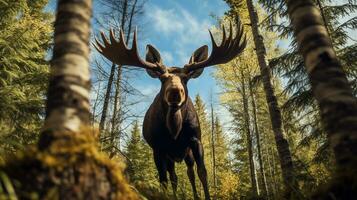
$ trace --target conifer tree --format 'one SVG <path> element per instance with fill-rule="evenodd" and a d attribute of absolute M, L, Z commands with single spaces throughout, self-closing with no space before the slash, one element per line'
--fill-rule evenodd
<path fill-rule="evenodd" d="M 49 69 L 49 64 L 46 58 L 47 52 L 51 46 L 52 22 L 53 17 L 51 13 L 43 12 L 48 0 L 31 1 L 21 0 L 14 1 L 10 0 L 5 0 L 0 2 L 0 78 L 0 151 L 13 152 L 25 144 L 33 143 L 36 139 L 44 117 L 44 98 L 47 85 L 47 81 Z"/>
<path fill-rule="evenodd" d="M 280 107 L 278 104 L 278 99 L 276 95 L 275 89 L 273 86 L 271 72 L 270 68 L 267 62 L 267 56 L 266 45 L 264 41 L 264 38 L 259 27 L 259 22 L 257 10 L 253 4 L 253 0 L 246 0 L 244 5 L 242 0 L 225 0 L 230 5 L 232 12 L 233 16 L 232 17 L 236 18 L 239 11 L 248 12 L 249 21 L 246 22 L 250 24 L 252 37 L 255 48 L 254 48 L 256 55 L 260 72 L 262 82 L 269 110 L 270 117 L 271 123 L 273 129 L 274 137 L 278 152 L 280 164 L 282 172 L 282 176 L 284 181 L 285 190 L 285 194 L 286 198 L 290 198 L 294 190 L 296 190 L 297 186 L 295 178 L 295 171 L 291 153 L 288 142 L 284 135 L 282 127 L 282 116 Z"/>
<path fill-rule="evenodd" d="M 152 151 L 148 144 L 143 140 L 138 122 L 139 121 L 135 121 L 132 129 L 130 139 L 127 146 L 126 154 L 129 160 L 127 164 L 128 166 L 128 176 L 131 182 L 135 185 L 141 186 L 145 184 L 151 185 L 157 182 L 155 177 L 156 171 L 155 165 L 152 158 Z"/>

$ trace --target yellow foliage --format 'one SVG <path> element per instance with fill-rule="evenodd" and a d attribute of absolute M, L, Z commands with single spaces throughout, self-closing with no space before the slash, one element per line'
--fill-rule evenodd
<path fill-rule="evenodd" d="M 237 189 L 239 185 L 240 180 L 237 174 L 232 172 L 233 171 L 228 171 L 224 173 L 222 173 L 221 180 L 221 186 L 219 189 L 219 197 L 222 199 L 234 199 L 238 198 Z"/>

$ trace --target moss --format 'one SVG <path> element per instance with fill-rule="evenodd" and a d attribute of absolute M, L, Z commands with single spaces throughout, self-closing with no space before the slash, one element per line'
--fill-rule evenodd
<path fill-rule="evenodd" d="M 173 195 L 168 194 L 168 192 L 163 192 L 162 189 L 159 188 L 154 186 L 151 186 L 145 183 L 139 183 L 137 184 L 136 185 L 136 190 L 139 192 L 143 199 L 152 200 L 168 200 L 175 199 Z"/>
<path fill-rule="evenodd" d="M 7 161 L 5 165 L 0 166 L 0 171 L 4 172 L 10 179 L 16 194 L 21 199 L 125 199 L 129 200 L 134 199 L 139 199 L 135 191 L 131 189 L 123 174 L 123 166 L 111 160 L 104 154 L 97 151 L 97 142 L 91 129 L 83 129 L 83 132 L 77 134 L 68 132 L 55 133 L 55 132 L 44 134 L 50 134 L 53 139 L 45 148 L 29 147 L 24 151 L 20 152 L 17 156 Z"/>

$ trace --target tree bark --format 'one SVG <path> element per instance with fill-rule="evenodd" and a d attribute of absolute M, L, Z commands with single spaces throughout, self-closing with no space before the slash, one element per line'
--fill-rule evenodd
<path fill-rule="evenodd" d="M 113 113 L 111 125 L 112 125 L 111 130 L 111 142 L 113 146 L 113 147 L 111 150 L 110 158 L 112 158 L 115 154 L 115 152 L 117 148 L 117 146 L 119 147 L 120 145 L 120 135 L 116 136 L 117 131 L 121 132 L 120 131 L 120 127 L 121 115 L 120 111 L 121 111 L 121 92 L 121 86 L 122 70 L 122 66 L 118 66 L 117 77 L 115 86 L 116 90 L 115 89 L 114 104 Z M 117 137 L 118 141 L 119 144 L 115 144 L 116 139 Z M 119 149 L 120 151 L 120 148 L 118 148 Z"/>
<path fill-rule="evenodd" d="M 311 83 L 313 94 L 319 105 L 322 122 L 330 144 L 334 152 L 336 160 L 337 174 L 335 181 L 339 179 L 338 177 L 344 177 L 345 181 L 341 181 L 346 187 L 343 194 L 336 192 L 337 198 L 344 199 L 343 195 L 347 195 L 356 194 L 357 188 L 352 189 L 352 187 L 357 185 L 357 178 L 356 176 L 357 166 L 357 100 L 352 91 L 341 65 L 336 56 L 330 39 L 319 10 L 314 4 L 312 0 L 302 0 L 298 1 L 286 0 L 289 14 L 300 51 L 304 59 L 307 72 Z"/>
<path fill-rule="evenodd" d="M 253 154 L 253 149 L 251 131 L 250 124 L 250 120 L 248 104 L 248 96 L 246 92 L 246 85 L 245 78 L 243 70 L 241 72 L 241 76 L 242 82 L 241 80 L 242 97 L 243 101 L 244 117 L 244 122 L 246 131 L 247 143 L 248 156 L 249 156 L 250 171 L 251 181 L 253 194 L 256 195 L 258 194 L 257 189 L 257 184 L 255 176 L 255 170 Z"/>
<path fill-rule="evenodd" d="M 39 199 L 86 199 L 90 200 L 119 199 L 139 199 L 135 192 L 130 188 L 123 175 L 121 167 L 96 150 L 97 141 L 90 126 L 89 97 L 90 82 L 89 61 L 89 51 L 90 25 L 92 0 L 59 0 L 55 24 L 54 49 L 46 109 L 46 117 L 44 126 L 37 148 L 28 148 L 13 159 L 0 167 L 0 171 L 10 177 L 12 190 L 8 198 L 0 195 L 6 199 L 28 199 L 34 198 Z"/>
<path fill-rule="evenodd" d="M 58 6 L 58 11 L 55 26 L 54 44 L 53 57 L 51 63 L 51 73 L 48 91 L 48 97 L 46 107 L 46 118 L 39 146 L 44 147 L 50 143 L 47 133 L 55 131 L 68 131 L 78 133 L 82 125 L 90 125 L 90 111 L 89 96 L 90 82 L 89 59 L 90 20 L 91 16 L 91 6 L 92 4 L 90 0 L 85 0 L 81 1 L 59 1 Z"/>
<path fill-rule="evenodd" d="M 268 190 L 266 180 L 261 152 L 260 139 L 260 135 L 258 125 L 258 123 L 256 111 L 256 105 L 255 98 L 253 90 L 253 86 L 250 80 L 249 82 L 249 91 L 251 102 L 253 114 L 253 119 L 255 136 L 256 136 L 258 158 L 260 169 L 259 167 L 260 176 L 261 180 L 257 182 L 260 183 L 261 183 L 262 195 L 263 196 L 268 196 Z"/>
<path fill-rule="evenodd" d="M 216 171 L 217 173 L 216 167 L 216 163 L 215 146 L 215 136 L 214 138 L 215 133 L 214 114 L 213 109 L 213 105 L 211 101 L 211 139 L 212 157 L 212 161 L 213 179 L 214 195 L 214 199 L 216 199 L 217 195 L 217 182 Z"/>
<path fill-rule="evenodd" d="M 108 81 L 107 89 L 103 106 L 103 110 L 100 123 L 100 130 L 101 132 L 104 128 L 104 125 L 106 120 L 108 107 L 109 104 L 110 94 L 114 78 L 115 70 L 116 70 L 116 66 L 113 62 L 111 69 L 110 75 Z M 123 3 L 123 12 L 122 12 L 120 28 L 124 31 L 125 22 L 127 10 L 128 1 L 126 0 Z M 114 103 L 114 112 L 112 120 L 112 123 L 115 119 L 115 117 L 117 110 L 116 111 L 117 103 Z M 116 98 L 114 98 L 114 101 L 118 102 L 117 97 L 118 99 L 118 89 L 116 86 L 115 94 Z M 123 66 L 118 66 L 118 76 L 117 76 L 120 80 L 121 78 L 121 69 L 119 69 Z M 127 42 L 130 34 L 130 29 L 127 38 Z M 111 133 L 113 130 L 113 122 L 112 124 Z M 132 15 L 130 18 L 130 21 L 132 21 Z M 136 1 L 135 4 L 136 6 Z"/>
<path fill-rule="evenodd" d="M 249 13 L 256 52 L 261 73 L 262 76 L 264 89 L 269 109 L 270 117 L 274 134 L 280 161 L 285 189 L 285 198 L 290 198 L 293 190 L 298 188 L 294 179 L 294 168 L 290 150 L 289 145 L 287 141 L 284 137 L 282 130 L 282 119 L 280 110 L 277 99 L 275 95 L 271 80 L 270 70 L 266 62 L 266 52 L 264 43 L 262 35 L 260 35 L 258 27 L 258 16 L 253 5 L 252 0 L 246 0 Z"/>
<path fill-rule="evenodd" d="M 117 66 L 113 63 L 111 67 L 111 71 L 110 72 L 108 81 L 107 86 L 106 92 L 103 105 L 102 113 L 99 126 L 100 131 L 102 131 L 104 128 L 105 123 L 107 115 L 108 108 L 110 96 L 112 85 L 114 77 L 116 67 Z"/>
<path fill-rule="evenodd" d="M 119 64 L 117 71 L 117 77 L 115 87 L 114 106 L 113 110 L 111 134 L 111 142 L 113 146 L 111 150 L 110 157 L 111 159 L 115 154 L 116 150 L 119 149 L 120 151 L 121 129 L 121 120 L 123 116 L 121 116 L 121 109 L 122 105 L 121 96 L 121 82 L 122 78 L 123 66 Z M 121 18 L 121 22 L 120 26 L 124 33 L 125 28 L 126 18 L 128 7 L 128 0 L 123 1 L 123 10 Z M 128 27 L 126 41 L 127 46 L 130 38 L 130 34 L 132 26 L 132 19 L 134 15 L 136 3 L 137 3 L 137 0 L 135 0 L 135 1 L 131 10 Z M 118 142 L 116 145 L 116 138 Z"/>

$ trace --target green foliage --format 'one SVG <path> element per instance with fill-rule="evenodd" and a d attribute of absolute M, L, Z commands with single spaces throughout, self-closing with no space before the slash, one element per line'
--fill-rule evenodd
<path fill-rule="evenodd" d="M 148 145 L 143 139 L 140 132 L 138 121 L 135 121 L 131 132 L 131 136 L 126 149 L 126 154 L 129 160 L 128 162 L 128 166 L 127 170 L 130 181 L 135 185 L 139 186 L 144 184 L 151 187 L 158 187 L 158 182 L 156 179 L 156 174 L 157 174 L 154 162 L 151 148 Z"/>
<path fill-rule="evenodd" d="M 300 137 L 295 137 L 297 144 L 295 151 L 296 158 L 301 162 L 297 163 L 300 173 L 299 182 L 311 183 L 304 186 L 306 192 L 310 192 L 314 189 L 313 185 L 324 183 L 329 178 L 332 168 L 333 158 L 326 137 L 326 135 L 322 129 L 318 108 L 312 94 L 312 91 L 302 58 L 299 54 L 297 46 L 291 26 L 288 22 L 285 1 L 265 1 L 261 0 L 262 5 L 271 13 L 263 22 L 264 27 L 280 33 L 282 39 L 288 38 L 291 39 L 291 48 L 279 56 L 270 61 L 270 66 L 287 81 L 284 91 L 289 97 L 283 106 L 285 118 L 296 119 L 290 125 L 294 123 L 296 132 L 301 132 Z M 357 94 L 357 73 L 356 40 L 351 33 L 356 30 L 357 19 L 354 15 L 357 10 L 357 6 L 354 1 L 342 1 L 316 0 L 315 2 L 320 11 L 337 55 L 340 60 L 353 89 L 354 94 Z"/>
<path fill-rule="evenodd" d="M 49 68 L 46 58 L 50 45 L 50 39 L 52 32 L 51 23 L 52 19 L 52 15 L 43 11 L 47 3 L 47 0 L 19 0 L 17 1 L 7 0 L 0 2 L 0 8 L 1 12 L 0 17 L 0 46 L 0 132 L 1 150 L 7 152 L 12 152 L 19 148 L 24 144 L 32 143 L 35 139 L 44 116 L 44 100 L 47 82 Z"/>

